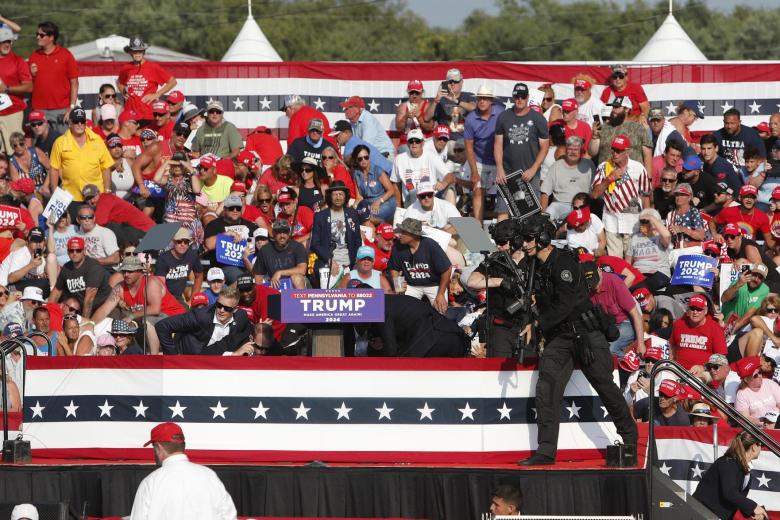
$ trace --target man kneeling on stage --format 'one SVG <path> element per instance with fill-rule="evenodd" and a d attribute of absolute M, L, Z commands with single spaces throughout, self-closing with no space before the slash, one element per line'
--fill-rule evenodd
<path fill-rule="evenodd" d="M 637 429 L 626 404 L 613 380 L 613 360 L 605 334 L 608 321 L 600 310 L 590 302 L 588 286 L 577 260 L 571 251 L 558 249 L 551 244 L 555 231 L 554 226 L 545 215 L 537 215 L 522 224 L 523 251 L 531 258 L 537 261 L 538 290 L 535 298 L 539 311 L 538 327 L 544 335 L 546 344 L 539 361 L 535 403 L 537 409 L 538 445 L 536 452 L 529 458 L 518 462 L 524 466 L 555 464 L 563 393 L 572 373 L 574 360 L 578 361 L 583 373 L 604 404 L 625 444 L 637 446 Z"/>

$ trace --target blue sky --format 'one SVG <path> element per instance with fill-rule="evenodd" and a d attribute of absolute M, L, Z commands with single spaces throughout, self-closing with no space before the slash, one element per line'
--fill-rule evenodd
<path fill-rule="evenodd" d="M 406 0 L 409 8 L 427 21 L 429 25 L 441 27 L 457 27 L 469 13 L 478 8 L 495 15 L 498 11 L 493 0 Z M 778 0 L 752 0 L 748 1 L 720 0 L 703 0 L 711 9 L 729 10 L 736 4 L 751 5 L 755 7 L 778 7 Z M 617 0 L 618 5 L 626 2 Z M 675 2 L 681 5 L 684 2 Z"/>

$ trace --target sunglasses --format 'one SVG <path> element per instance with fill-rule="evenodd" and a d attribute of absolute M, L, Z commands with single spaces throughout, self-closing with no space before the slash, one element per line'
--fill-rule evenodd
<path fill-rule="evenodd" d="M 436 139 L 440 141 L 445 141 L 445 142 L 449 141 L 449 138 L 445 136 L 441 136 L 443 137 L 437 137 Z"/>
<path fill-rule="evenodd" d="M 163 117 L 167 115 L 167 113 L 153 113 L 154 117 L 157 118 Z"/>
<path fill-rule="evenodd" d="M 322 158 L 324 160 L 334 160 L 337 158 L 334 156 L 330 156 L 332 155 L 327 156 L 323 155 Z"/>
<path fill-rule="evenodd" d="M 705 252 L 704 254 L 707 256 L 718 259 L 720 255 L 718 253 L 710 252 Z"/>
<path fill-rule="evenodd" d="M 588 207 L 585 205 L 581 205 L 579 206 L 572 206 L 572 209 L 574 210 L 578 210 Z"/>
<path fill-rule="evenodd" d="M 626 76 L 625 73 L 621 72 L 616 72 L 612 74 L 612 78 L 615 79 L 625 79 Z"/>
<path fill-rule="evenodd" d="M 186 239 L 179 239 L 174 241 L 175 244 L 185 244 L 189 245 L 190 244 L 190 240 Z"/>
<path fill-rule="evenodd" d="M 548 102 L 552 101 L 555 99 L 552 97 L 545 97 L 544 96 L 543 101 Z"/>
<path fill-rule="evenodd" d="M 406 142 L 408 142 L 408 144 L 418 144 L 422 143 L 422 140 L 418 139 L 410 139 Z"/>
<path fill-rule="evenodd" d="M 93 215 L 79 215 L 78 218 L 80 220 L 91 220 L 95 218 L 95 216 Z"/>
<path fill-rule="evenodd" d="M 766 310 L 766 312 L 773 313 L 777 313 L 778 311 L 778 309 L 773 307 L 767 307 Z"/>
<path fill-rule="evenodd" d="M 175 130 L 175 135 L 184 137 L 188 137 L 190 134 L 190 132 L 186 131 L 177 130 L 176 132 Z"/>
<path fill-rule="evenodd" d="M 504 246 L 508 244 L 510 242 L 507 240 L 496 240 L 496 245 L 499 246 Z"/>
<path fill-rule="evenodd" d="M 2 290 L 4 291 L 0 291 L 0 297 L 5 297 L 10 295 L 10 292 L 6 290 Z"/>
<path fill-rule="evenodd" d="M 63 316 L 63 320 L 66 321 L 70 320 L 75 321 L 79 320 L 78 319 L 78 315 L 76 314 L 67 314 Z"/>
<path fill-rule="evenodd" d="M 465 152 L 465 148 L 454 148 L 454 152 L 459 153 Z"/>
<path fill-rule="evenodd" d="M 215 109 L 211 109 L 206 112 L 209 114 L 221 114 L 224 113 L 220 110 Z"/>
<path fill-rule="evenodd" d="M 257 199 L 260 204 L 269 204 L 273 201 L 272 200 L 271 198 L 265 198 L 261 199 Z"/>
<path fill-rule="evenodd" d="M 80 253 L 83 251 L 83 247 L 82 249 L 72 248 L 74 249 L 67 249 L 67 252 L 70 253 Z"/>
<path fill-rule="evenodd" d="M 33 121 L 35 122 L 31 122 L 30 125 L 32 127 L 37 127 L 42 126 L 44 122 L 42 121 Z"/>
<path fill-rule="evenodd" d="M 425 194 L 420 194 L 417 196 L 419 200 L 420 199 L 424 199 L 433 198 L 433 194 L 431 193 L 423 193 Z"/>
<path fill-rule="evenodd" d="M 691 312 L 703 312 L 705 309 L 698 308 L 688 307 L 688 311 Z"/>
<path fill-rule="evenodd" d="M 225 210 L 228 211 L 241 211 L 243 207 L 239 206 L 234 206 L 232 207 L 225 207 Z"/>
<path fill-rule="evenodd" d="M 675 178 L 670 179 L 666 178 L 662 178 L 661 181 L 663 183 L 673 183 L 677 181 L 677 179 Z"/>
<path fill-rule="evenodd" d="M 123 146 L 123 144 L 121 143 L 116 144 L 108 145 L 108 148 L 111 149 L 122 148 Z"/>
<path fill-rule="evenodd" d="M 115 99 L 117 98 L 117 94 L 115 93 L 113 94 L 103 94 L 102 97 L 108 99 Z"/>
<path fill-rule="evenodd" d="M 421 91 L 411 90 L 407 92 L 409 93 L 407 94 L 412 95 L 420 95 L 421 93 Z"/>
<path fill-rule="evenodd" d="M 156 139 L 152 137 L 148 137 L 146 138 L 142 138 L 142 140 L 144 143 L 151 142 L 155 142 L 156 140 Z"/>
<path fill-rule="evenodd" d="M 315 171 L 310 167 L 304 167 L 303 166 L 302 171 L 308 173 L 312 173 Z"/>
<path fill-rule="evenodd" d="M 616 149 L 612 148 L 611 151 L 614 154 L 619 154 L 624 152 L 628 150 L 624 150 Z"/>
<path fill-rule="evenodd" d="M 125 251 L 124 253 L 124 257 L 130 257 L 137 256 L 137 251 Z"/>
<path fill-rule="evenodd" d="M 640 219 L 639 222 L 642 225 L 649 225 L 650 223 L 650 221 L 646 219 Z"/>
<path fill-rule="evenodd" d="M 44 33 L 40 32 L 37 32 L 36 35 L 36 37 L 41 38 L 48 37 L 46 36 L 51 36 L 51 34 Z"/>
<path fill-rule="evenodd" d="M 71 123 L 75 125 L 85 125 L 86 123 L 86 119 L 78 119 L 76 120 L 72 120 Z"/>
<path fill-rule="evenodd" d="M 367 161 L 369 160 L 369 156 L 367 155 L 361 155 L 363 156 L 358 156 L 357 159 L 360 162 Z M 410 143 L 413 141 L 409 141 Z"/>
<path fill-rule="evenodd" d="M 233 313 L 237 307 L 233 306 L 228 306 L 223 304 L 217 301 L 216 306 L 217 308 L 229 313 Z"/>
<path fill-rule="evenodd" d="M 70 306 L 67 306 L 69 311 L 72 313 L 79 313 L 81 309 Z"/>

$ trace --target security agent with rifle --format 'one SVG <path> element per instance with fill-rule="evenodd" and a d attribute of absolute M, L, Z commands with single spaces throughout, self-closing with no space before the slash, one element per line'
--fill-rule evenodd
<path fill-rule="evenodd" d="M 526 277 L 517 265 L 523 257 L 521 236 L 518 231 L 521 225 L 518 221 L 508 218 L 490 227 L 491 235 L 498 249 L 486 258 L 467 279 L 467 285 L 470 289 L 477 290 L 487 289 L 486 333 L 487 355 L 491 357 L 513 357 L 520 351 L 526 342 L 521 333 L 530 322 L 529 305 L 530 301 L 526 296 Z"/>
<path fill-rule="evenodd" d="M 543 334 L 546 342 L 539 361 L 535 403 L 537 411 L 538 447 L 532 457 L 518 462 L 524 466 L 555 464 L 563 393 L 570 378 L 575 361 L 604 404 L 625 444 L 637 446 L 637 430 L 626 403 L 613 379 L 613 360 L 605 334 L 609 329 L 609 321 L 599 307 L 590 302 L 588 286 L 577 259 L 571 251 L 554 247 L 551 243 L 555 232 L 554 226 L 545 214 L 537 214 L 523 222 L 522 235 L 522 249 L 529 259 L 535 259 L 538 265 L 534 285 L 534 295 L 539 314 L 536 326 Z"/>

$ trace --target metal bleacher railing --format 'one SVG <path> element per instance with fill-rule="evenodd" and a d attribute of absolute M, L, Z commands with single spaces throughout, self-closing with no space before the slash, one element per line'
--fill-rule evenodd
<path fill-rule="evenodd" d="M 739 412 L 699 379 L 691 374 L 678 363 L 671 360 L 663 360 L 654 364 L 650 377 L 650 388 L 655 388 L 655 380 L 659 373 L 665 371 L 673 373 L 682 381 L 688 384 L 710 402 L 730 420 L 760 440 L 763 445 L 776 456 L 780 457 L 780 443 L 755 424 L 746 418 Z M 657 397 L 654 392 L 650 392 L 649 421 L 648 454 L 647 472 L 648 492 L 648 499 L 652 501 L 654 480 L 652 471 L 654 466 L 655 456 L 655 446 L 654 415 Z M 652 511 L 652 506 L 647 510 Z"/>

